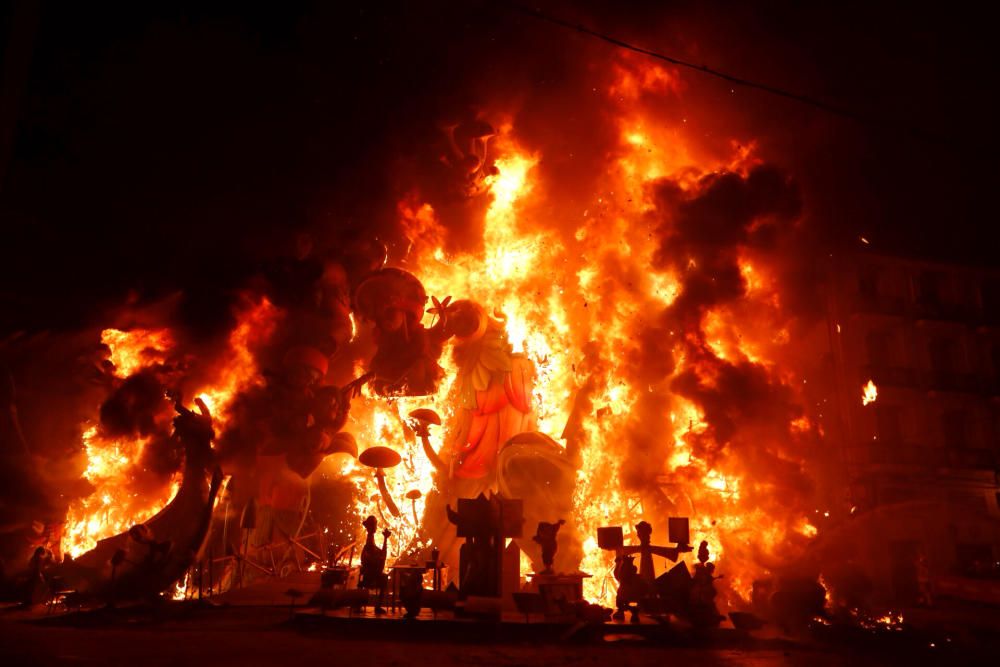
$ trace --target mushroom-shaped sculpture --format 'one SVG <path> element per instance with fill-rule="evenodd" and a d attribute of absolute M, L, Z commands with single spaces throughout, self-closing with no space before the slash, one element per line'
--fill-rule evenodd
<path fill-rule="evenodd" d="M 373 446 L 360 453 L 359 460 L 362 464 L 375 469 L 375 474 L 379 490 L 391 514 L 396 517 L 400 517 L 400 512 L 393 500 L 385 484 L 384 473 L 384 468 L 392 468 L 401 462 L 401 455 L 391 448 L 383 446 Z"/>
<path fill-rule="evenodd" d="M 412 427 L 415 433 L 420 437 L 424 451 L 430 461 L 437 470 L 443 470 L 447 467 L 431 446 L 429 440 L 429 429 L 430 425 L 441 425 L 442 421 L 439 415 L 433 410 L 426 408 L 421 408 L 410 412 L 408 416 L 412 421 Z"/>
<path fill-rule="evenodd" d="M 415 526 L 419 524 L 416 507 L 416 501 L 423 496 L 419 489 L 414 489 L 406 493 L 405 497 L 411 500 L 414 523 Z"/>

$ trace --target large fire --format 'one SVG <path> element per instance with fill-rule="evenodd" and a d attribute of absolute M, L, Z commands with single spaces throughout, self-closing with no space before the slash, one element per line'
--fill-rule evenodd
<path fill-rule="evenodd" d="M 661 246 L 655 186 L 669 180 L 679 201 L 695 196 L 712 178 L 724 173 L 744 178 L 757 163 L 752 142 L 734 145 L 728 157 L 707 158 L 682 131 L 647 116 L 635 101 L 645 93 L 674 94 L 680 86 L 674 71 L 630 61 L 619 66 L 606 94 L 617 104 L 618 150 L 609 157 L 602 181 L 585 202 L 571 206 L 552 198 L 553 187 L 541 176 L 548 154 L 523 144 L 514 121 L 503 123 L 493 145 L 498 173 L 486 179 L 491 201 L 482 219 L 482 245 L 472 250 L 449 253 L 449 233 L 432 205 L 416 190 L 398 204 L 400 226 L 409 242 L 406 255 L 395 260 L 418 277 L 431 296 L 473 299 L 504 322 L 511 345 L 533 361 L 537 374 L 534 390 L 538 429 L 556 439 L 578 464 L 573 517 L 567 517 L 585 544 L 579 569 L 590 574 L 584 593 L 589 600 L 609 604 L 614 598 L 613 555 L 596 547 L 596 528 L 618 524 L 629 530 L 643 518 L 654 525 L 654 540 L 665 541 L 667 515 L 690 516 L 693 541 L 707 540 L 733 604 L 748 601 L 753 580 L 765 574 L 779 549 L 808 540 L 817 530 L 777 484 L 756 474 L 764 466 L 796 468 L 801 461 L 788 454 L 813 431 L 803 414 L 777 411 L 768 417 L 774 424 L 742 436 L 766 440 L 757 447 L 767 458 L 734 454 L 735 425 L 728 433 L 719 424 L 746 418 L 738 411 L 706 414 L 707 397 L 737 374 L 751 378 L 776 395 L 795 397 L 802 386 L 789 367 L 777 363 L 790 343 L 789 322 L 768 258 L 737 243 L 734 258 L 742 293 L 736 298 L 708 305 L 694 317 L 665 317 L 665 313 L 686 297 L 687 280 L 706 271 L 694 254 L 661 260 L 672 248 Z M 447 378 L 434 396 L 385 398 L 366 391 L 353 403 L 347 428 L 361 446 L 387 445 L 402 453 L 402 464 L 386 472 L 386 484 L 400 511 L 393 517 L 377 491 L 372 473 L 353 460 L 331 457 L 321 470 L 346 475 L 357 482 L 357 514 L 374 514 L 393 527 L 390 555 L 398 556 L 420 536 L 420 523 L 435 471 L 405 419 L 416 408 L 434 408 L 447 424 L 452 412 Z M 96 491 L 70 507 L 63 547 L 77 555 L 102 538 L 152 515 L 170 499 L 169 487 L 137 497 L 129 483 L 145 443 L 105 438 L 91 425 L 83 436 L 89 463 L 85 475 Z M 223 423 L 232 397 L 260 380 L 248 343 L 276 313 L 266 301 L 245 313 L 230 337 L 230 354 L 215 382 L 199 391 Z M 109 331 L 103 336 L 120 377 L 170 357 L 170 332 Z M 449 379 L 456 373 L 447 348 L 441 362 Z M 442 445 L 441 433 L 431 433 L 436 447 Z"/>
<path fill-rule="evenodd" d="M 176 473 L 165 483 L 150 482 L 148 472 L 143 466 L 143 451 L 148 442 L 147 438 L 120 438 L 103 436 L 96 425 L 88 424 L 82 435 L 86 464 L 83 476 L 95 488 L 89 495 L 72 502 L 68 510 L 60 546 L 63 553 L 75 557 L 93 548 L 99 540 L 121 532 L 155 515 L 174 497 L 180 485 L 180 474 Z M 230 336 L 228 349 L 221 361 L 216 380 L 198 394 L 212 410 L 220 424 L 224 424 L 227 408 L 237 394 L 260 380 L 249 344 L 255 339 L 266 338 L 275 310 L 268 301 L 263 300 L 244 311 Z M 126 331 L 107 329 L 101 335 L 102 342 L 108 347 L 115 378 L 125 379 L 142 370 L 170 359 L 174 344 L 170 331 L 137 329 Z"/>
<path fill-rule="evenodd" d="M 767 267 L 745 251 L 738 259 L 745 292 L 736 304 L 712 308 L 688 329 L 665 332 L 670 341 L 660 341 L 677 362 L 672 372 L 651 381 L 638 366 L 647 327 L 682 293 L 682 283 L 672 271 L 653 268 L 657 247 L 646 214 L 652 206 L 650 184 L 671 177 L 684 188 L 695 188 L 699 178 L 723 170 L 744 174 L 755 161 L 750 147 L 736 147 L 728 160 L 698 165 L 682 139 L 624 108 L 620 122 L 620 152 L 609 165 L 605 183 L 577 218 L 550 218 L 558 203 L 550 201 L 537 172 L 546 155 L 520 147 L 514 126 L 503 125 L 497 142 L 499 174 L 489 182 L 493 200 L 484 217 L 481 250 L 452 254 L 445 251 L 448 237 L 432 206 L 415 195 L 399 204 L 401 223 L 410 245 L 403 264 L 415 273 L 434 296 L 456 295 L 473 299 L 505 318 L 508 337 L 516 350 L 528 354 L 538 370 L 535 388 L 539 427 L 580 457 L 573 522 L 585 542 L 580 570 L 595 575 L 584 584 L 587 599 L 611 604 L 615 588 L 612 554 L 596 548 L 596 528 L 607 525 L 631 526 L 645 518 L 664 531 L 667 507 L 692 518 L 693 540 L 705 539 L 727 573 L 731 602 L 748 601 L 753 579 L 768 573 L 758 555 L 774 553 L 781 545 L 813 537 L 818 530 L 795 507 L 782 504 L 779 490 L 749 476 L 744 462 L 727 458 L 725 441 L 706 448 L 703 441 L 715 437 L 698 405 L 669 391 L 673 380 L 693 375 L 702 383 L 713 383 L 716 363 L 751 364 L 775 383 L 796 392 L 796 379 L 775 361 L 790 342 L 787 316 L 782 313 L 780 295 Z M 432 469 L 413 439 L 405 440 L 400 420 L 411 408 L 429 406 L 449 415 L 447 383 L 432 398 L 377 401 L 353 414 L 362 441 L 390 443 L 404 453 L 405 466 L 389 479 L 393 494 L 400 498 L 410 488 L 430 489 Z M 624 481 L 628 433 L 648 428 L 667 456 L 642 461 L 647 477 L 658 480 L 658 495 L 632 488 Z M 663 87 L 674 75 L 661 68 L 630 66 L 610 93 L 634 97 L 641 86 Z M 791 440 L 812 430 L 807 418 L 793 414 L 780 428 Z M 401 546 L 417 531 L 410 514 L 403 513 Z M 368 498 L 379 501 L 370 484 L 362 495 L 362 512 L 373 511 Z M 644 425 L 641 416 L 651 410 L 664 418 Z"/>

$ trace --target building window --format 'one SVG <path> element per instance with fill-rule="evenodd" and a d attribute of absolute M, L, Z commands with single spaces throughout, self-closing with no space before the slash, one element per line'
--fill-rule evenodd
<path fill-rule="evenodd" d="M 934 337 L 929 344 L 929 355 L 932 370 L 942 373 L 952 373 L 958 371 L 958 347 L 956 343 L 953 339 L 941 337 Z"/>
<path fill-rule="evenodd" d="M 865 342 L 869 366 L 891 366 L 892 348 L 890 344 L 890 338 L 887 333 L 879 331 L 873 331 L 867 334 Z"/>
<path fill-rule="evenodd" d="M 984 314 L 990 319 L 994 319 L 1000 316 L 1000 280 L 996 279 L 989 279 L 983 283 L 981 292 L 983 309 Z"/>
<path fill-rule="evenodd" d="M 942 298 L 942 293 L 943 277 L 939 273 L 927 271 L 920 274 L 917 281 L 917 299 L 919 303 L 929 306 L 937 306 L 941 304 Z"/>
<path fill-rule="evenodd" d="M 884 444 L 897 444 L 902 442 L 902 424 L 900 412 L 900 408 L 896 406 L 883 404 L 881 405 L 876 404 L 877 439 Z"/>
<path fill-rule="evenodd" d="M 878 269 L 874 267 L 863 267 L 859 270 L 858 277 L 858 285 L 859 293 L 863 296 L 871 298 L 875 298 L 879 296 L 879 285 L 880 273 Z"/>
<path fill-rule="evenodd" d="M 968 415 L 965 410 L 957 409 L 945 411 L 942 415 L 941 420 L 941 424 L 944 443 L 947 447 L 952 448 L 960 449 L 968 446 Z"/>
<path fill-rule="evenodd" d="M 919 495 L 919 490 L 911 487 L 888 487 L 880 490 L 879 501 L 884 504 L 893 504 L 909 502 L 923 499 Z"/>
<path fill-rule="evenodd" d="M 981 578 L 996 578 L 999 573 L 994 562 L 992 544 L 960 543 L 956 545 L 957 565 L 960 573 L 968 577 Z"/>

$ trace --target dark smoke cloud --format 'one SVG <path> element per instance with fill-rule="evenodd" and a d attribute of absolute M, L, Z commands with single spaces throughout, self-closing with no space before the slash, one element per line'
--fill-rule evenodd
<path fill-rule="evenodd" d="M 696 455 L 713 466 L 731 454 L 754 483 L 765 488 L 769 485 L 799 496 L 810 492 L 812 484 L 797 461 L 786 458 L 795 439 L 789 431 L 789 423 L 803 416 L 803 409 L 791 389 L 777 381 L 760 365 L 745 361 L 728 363 L 707 352 L 700 360 L 700 365 L 677 376 L 671 384 L 673 391 L 697 404 L 703 411 L 708 428 L 705 433 L 691 436 L 690 440 Z M 706 383 L 703 374 L 712 376 L 711 384 Z"/>
<path fill-rule="evenodd" d="M 694 196 L 687 193 L 675 182 L 667 181 L 656 187 L 657 214 L 666 218 L 659 228 L 660 245 L 654 260 L 659 267 L 674 269 L 683 275 L 684 290 L 672 309 L 681 320 L 692 312 L 700 313 L 710 306 L 738 298 L 744 294 L 744 285 L 737 261 L 737 251 L 746 248 L 766 250 L 775 248 L 777 238 L 787 235 L 801 213 L 801 200 L 798 188 L 776 166 L 764 165 L 755 167 L 745 177 L 731 172 L 706 175 L 697 185 Z"/>
<path fill-rule="evenodd" d="M 791 454 L 801 439 L 792 435 L 788 425 L 805 414 L 800 398 L 763 366 L 745 359 L 727 360 L 718 357 L 706 343 L 705 314 L 716 307 L 742 308 L 747 288 L 737 260 L 747 252 L 765 255 L 780 274 L 785 263 L 784 253 L 793 250 L 792 256 L 816 254 L 807 237 L 799 233 L 803 207 L 801 191 L 788 175 L 773 165 L 761 164 L 744 174 L 725 172 L 708 174 L 687 190 L 674 180 L 665 179 L 654 185 L 656 208 L 650 215 L 655 219 L 659 246 L 654 258 L 657 269 L 674 271 L 680 280 L 680 294 L 657 320 L 639 329 L 641 338 L 633 369 L 655 389 L 640 396 L 634 409 L 634 425 L 629 431 L 623 480 L 628 487 L 641 490 L 655 484 L 660 462 L 666 459 L 673 445 L 662 435 L 673 430 L 664 409 L 677 395 L 693 402 L 703 414 L 707 429 L 686 434 L 693 455 L 713 468 L 720 466 L 746 474 L 754 489 L 767 489 L 760 500 L 804 498 L 812 491 L 812 482 L 801 466 L 801 453 Z M 673 355 L 677 341 L 686 359 L 684 371 L 674 376 Z M 819 285 L 816 281 L 793 288 L 816 295 Z M 811 319 L 816 312 L 790 312 L 796 318 Z M 661 381 L 673 375 L 672 381 L 665 385 Z"/>
<path fill-rule="evenodd" d="M 166 389 L 155 367 L 137 373 L 124 380 L 100 406 L 100 423 L 103 434 L 111 438 L 143 438 L 152 435 L 157 427 L 157 418 L 164 414 L 165 400 Z"/>

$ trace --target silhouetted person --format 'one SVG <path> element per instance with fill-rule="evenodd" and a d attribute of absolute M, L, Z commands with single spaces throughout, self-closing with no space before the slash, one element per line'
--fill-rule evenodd
<path fill-rule="evenodd" d="M 375 545 L 375 534 L 378 523 L 374 516 L 368 516 L 362 524 L 366 530 L 367 534 L 366 541 L 361 554 L 360 587 L 367 590 L 375 589 L 377 593 L 375 608 L 375 614 L 382 614 L 386 613 L 382 605 L 387 586 L 387 577 L 384 571 L 387 553 L 387 540 L 392 532 L 387 528 L 382 531 L 383 541 L 381 548 Z"/>
<path fill-rule="evenodd" d="M 52 553 L 44 547 L 38 546 L 29 561 L 27 578 L 22 599 L 22 603 L 27 607 L 43 601 L 48 598 L 48 584 L 45 577 L 44 571 L 52 563 Z"/>
<path fill-rule="evenodd" d="M 919 602 L 924 606 L 928 607 L 933 606 L 933 598 L 932 583 L 930 573 L 930 568 L 926 554 L 922 550 L 918 554 L 915 565 L 919 592 Z"/>

